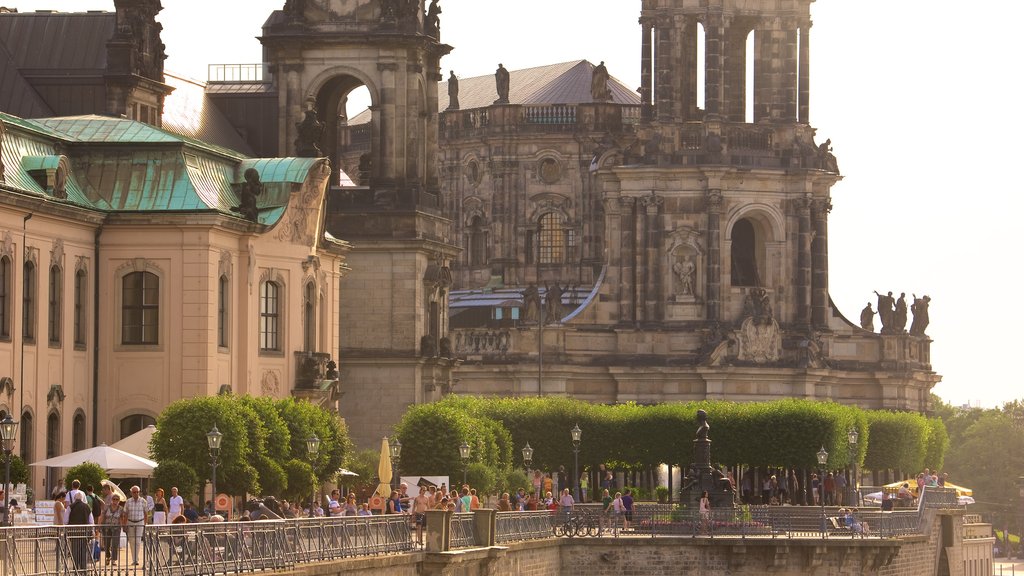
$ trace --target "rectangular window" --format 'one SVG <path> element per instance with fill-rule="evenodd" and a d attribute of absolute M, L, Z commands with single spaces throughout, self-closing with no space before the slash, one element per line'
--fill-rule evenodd
<path fill-rule="evenodd" d="M 280 286 L 274 282 L 264 282 L 260 288 L 260 317 L 259 326 L 260 350 L 265 351 L 280 351 L 279 334 L 280 310 Z"/>
<path fill-rule="evenodd" d="M 34 343 L 35 313 L 35 265 L 31 262 L 25 262 L 23 270 L 23 337 L 26 342 L 30 343 Z"/>
<path fill-rule="evenodd" d="M 125 275 L 122 281 L 122 344 L 139 345 L 149 345 L 158 344 L 159 320 L 159 280 L 156 275 L 148 272 L 136 272 Z"/>
<path fill-rule="evenodd" d="M 62 320 L 62 274 L 61 269 L 57 266 L 51 266 L 50 270 L 49 287 L 48 312 L 48 328 L 49 344 L 59 346 L 61 342 Z"/>
<path fill-rule="evenodd" d="M 494 308 L 493 311 L 493 319 L 496 320 L 502 320 L 504 316 L 504 310 L 501 308 Z"/>
<path fill-rule="evenodd" d="M 315 313 L 316 293 L 316 289 L 314 284 L 311 282 L 306 284 L 304 296 L 303 309 L 303 317 L 304 351 L 311 352 L 316 351 L 316 317 Z"/>
<path fill-rule="evenodd" d="M 228 291 L 228 281 L 226 277 L 221 276 L 218 283 L 218 310 L 217 314 L 218 330 L 218 347 L 228 347 L 227 336 Z"/>
<path fill-rule="evenodd" d="M 5 256 L 0 258 L 0 339 L 9 340 L 11 336 L 10 325 L 10 302 L 11 292 L 10 288 L 11 274 L 11 260 Z"/>
<path fill-rule="evenodd" d="M 565 236 L 560 217 L 554 213 L 548 213 L 541 218 L 540 225 L 540 236 L 539 240 L 540 250 L 540 264 L 559 264 L 565 262 Z"/>
<path fill-rule="evenodd" d="M 520 318 L 520 308 L 518 307 L 515 307 L 511 308 L 511 319 L 514 320 L 519 320 Z"/>
<path fill-rule="evenodd" d="M 86 334 L 87 324 L 85 316 L 86 310 L 86 285 L 87 277 L 84 271 L 81 270 L 76 273 L 74 291 L 74 341 L 76 346 L 85 346 L 87 341 Z"/>

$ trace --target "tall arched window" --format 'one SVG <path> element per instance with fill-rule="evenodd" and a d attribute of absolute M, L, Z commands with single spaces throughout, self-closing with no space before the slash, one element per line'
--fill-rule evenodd
<path fill-rule="evenodd" d="M 11 323 L 11 259 L 5 255 L 0 258 L 0 339 L 9 340 L 11 336 L 11 331 L 10 327 Z"/>
<path fill-rule="evenodd" d="M 86 315 L 87 307 L 86 303 L 87 285 L 87 276 L 85 270 L 78 270 L 75 275 L 74 294 L 74 342 L 76 346 L 84 347 L 87 342 L 87 337 L 86 333 L 88 325 Z"/>
<path fill-rule="evenodd" d="M 756 232 L 753 223 L 745 218 L 737 221 L 733 228 L 731 238 L 731 283 L 735 286 L 761 286 L 758 262 L 758 245 Z"/>
<path fill-rule="evenodd" d="M 305 286 L 303 300 L 303 350 L 310 352 L 316 351 L 316 316 L 315 312 L 316 306 L 316 288 L 314 282 L 308 282 Z"/>
<path fill-rule="evenodd" d="M 31 413 L 26 411 L 22 415 L 18 433 L 20 437 L 20 455 L 23 461 L 27 464 L 33 461 L 31 457 L 32 449 L 32 441 L 34 433 L 33 426 L 33 419 Z"/>
<path fill-rule="evenodd" d="M 26 342 L 34 342 L 35 326 L 35 298 L 36 282 L 35 273 L 36 271 L 34 263 L 30 261 L 25 261 L 23 268 L 23 337 Z"/>
<path fill-rule="evenodd" d="M 60 454 L 60 422 L 59 415 L 55 412 L 51 412 L 47 418 L 46 441 L 46 458 L 50 458 Z"/>
<path fill-rule="evenodd" d="M 80 410 L 76 412 L 73 420 L 72 447 L 72 451 L 78 451 L 84 449 L 86 446 L 86 421 L 84 413 Z"/>
<path fill-rule="evenodd" d="M 54 265 L 50 267 L 49 278 L 48 319 L 48 339 L 50 345 L 60 345 L 61 341 L 62 321 L 62 272 L 59 266 Z"/>
<path fill-rule="evenodd" d="M 261 351 L 280 351 L 280 286 L 276 282 L 266 281 L 261 284 L 259 307 L 260 311 L 259 326 L 259 342 Z"/>
<path fill-rule="evenodd" d="M 228 278 L 223 275 L 219 277 L 218 286 L 218 307 L 217 312 L 218 334 L 218 347 L 228 347 Z"/>
<path fill-rule="evenodd" d="M 149 345 L 158 344 L 159 322 L 159 279 L 155 274 L 148 272 L 135 272 L 125 275 L 122 281 L 122 344 L 139 345 Z"/>
<path fill-rule="evenodd" d="M 471 266 L 481 266 L 486 264 L 486 247 L 485 232 L 483 229 L 483 219 L 479 216 L 474 216 L 471 221 L 469 228 L 469 262 Z"/>
<path fill-rule="evenodd" d="M 563 220 L 559 214 L 551 212 L 542 216 L 539 223 L 539 264 L 559 264 L 565 262 L 565 233 L 563 227 Z"/>

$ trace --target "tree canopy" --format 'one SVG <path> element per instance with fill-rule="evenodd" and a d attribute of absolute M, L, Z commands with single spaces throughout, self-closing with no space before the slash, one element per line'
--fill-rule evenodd
<path fill-rule="evenodd" d="M 840 468 L 856 463 L 873 468 L 918 469 L 927 461 L 941 463 L 949 441 L 942 422 L 916 414 L 866 410 L 836 403 L 795 400 L 746 403 L 710 401 L 643 406 L 635 404 L 601 405 L 565 398 L 484 398 L 450 396 L 437 403 L 413 406 L 396 426 L 396 432 L 403 445 L 402 469 L 418 474 L 460 476 L 462 467 L 458 446 L 464 441 L 471 447 L 470 463 L 483 463 L 496 470 L 523 467 L 521 450 L 528 442 L 534 450 L 533 466 L 553 470 L 574 460 L 570 431 L 576 424 L 582 429 L 579 462 L 605 462 L 629 469 L 668 463 L 683 465 L 690 464 L 699 408 L 708 412 L 711 429 L 712 455 L 717 464 L 817 468 L 817 452 L 823 446 L 829 454 L 829 467 Z M 854 428 L 860 438 L 852 454 L 847 435 Z"/>
<path fill-rule="evenodd" d="M 338 417 L 306 401 L 289 398 L 278 400 L 245 396 L 222 395 L 181 400 L 169 405 L 159 417 L 150 448 L 154 458 L 157 462 L 176 461 L 194 471 L 199 479 L 211 478 L 211 460 L 206 436 L 215 425 L 223 436 L 218 456 L 217 479 L 218 490 L 230 494 L 284 494 L 290 492 L 288 484 L 290 478 L 305 484 L 302 472 L 297 472 L 295 464 L 285 467 L 292 460 L 310 463 L 306 440 L 314 434 L 320 439 L 320 446 L 313 468 L 317 480 L 323 482 L 331 479 L 351 451 L 351 445 L 346 428 Z M 306 486 L 294 490 L 304 494 Z"/>

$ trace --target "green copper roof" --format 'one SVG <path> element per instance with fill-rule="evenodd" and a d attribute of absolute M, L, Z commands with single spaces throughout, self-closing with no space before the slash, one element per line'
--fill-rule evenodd
<path fill-rule="evenodd" d="M 7 185 L 35 194 L 49 195 L 37 179 L 42 172 L 55 169 L 59 161 L 58 146 L 68 154 L 72 169 L 66 185 L 67 202 L 89 208 L 115 212 L 216 212 L 238 216 L 230 209 L 239 204 L 237 191 L 247 169 L 254 168 L 259 172 L 265 191 L 256 199 L 260 210 L 259 223 L 272 226 L 284 214 L 294 186 L 305 182 L 311 170 L 326 160 L 315 158 L 288 158 L 252 159 L 230 150 L 178 135 L 136 121 L 98 116 L 87 116 L 26 120 L 0 113 L 0 120 L 9 128 L 3 144 L 3 158 L 21 158 L 20 166 L 7 161 Z"/>

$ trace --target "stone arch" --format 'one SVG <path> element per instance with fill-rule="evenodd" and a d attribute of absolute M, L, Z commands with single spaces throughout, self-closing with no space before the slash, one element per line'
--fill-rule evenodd
<path fill-rule="evenodd" d="M 367 127 L 369 131 L 369 174 L 357 174 L 359 185 L 365 185 L 379 175 L 381 162 L 375 160 L 381 157 L 379 130 L 378 106 L 381 98 L 378 83 L 362 69 L 346 66 L 336 66 L 323 71 L 315 77 L 309 85 L 305 101 L 313 103 L 319 120 L 325 125 L 320 144 L 323 155 L 331 159 L 332 169 L 331 184 L 339 184 L 340 168 L 363 165 L 361 158 L 349 158 L 360 144 L 352 142 L 353 135 L 351 130 L 346 130 L 351 119 L 347 117 L 346 106 L 349 95 L 359 87 L 366 87 L 371 101 L 371 119 Z"/>
<path fill-rule="evenodd" d="M 758 206 L 751 206 L 733 212 L 727 229 L 730 281 L 731 286 L 764 287 L 773 285 L 773 271 L 777 264 L 770 246 L 785 237 L 780 222 L 774 218 L 771 211 Z"/>

